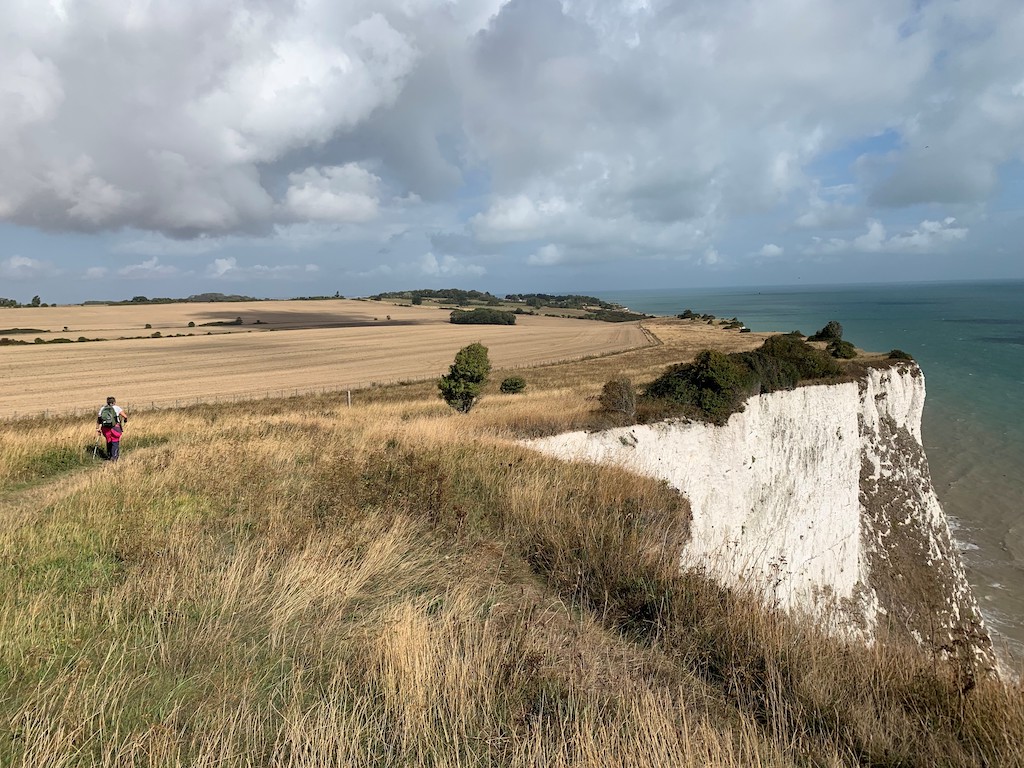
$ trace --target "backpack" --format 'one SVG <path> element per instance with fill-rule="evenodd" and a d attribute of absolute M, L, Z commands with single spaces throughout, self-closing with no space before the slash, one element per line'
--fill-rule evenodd
<path fill-rule="evenodd" d="M 119 420 L 115 408 L 111 405 L 106 405 L 100 410 L 99 417 L 101 426 L 109 428 L 119 424 Z"/>

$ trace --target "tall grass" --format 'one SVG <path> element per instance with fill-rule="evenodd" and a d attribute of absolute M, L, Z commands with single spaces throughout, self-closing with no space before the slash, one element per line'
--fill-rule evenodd
<path fill-rule="evenodd" d="M 118 465 L 82 461 L 39 471 L 54 445 L 85 451 L 92 427 L 51 419 L 32 432 L 0 425 L 0 763 L 13 766 L 308 766 L 333 765 L 520 766 L 697 766 L 1012 765 L 1024 762 L 1024 694 L 1014 685 L 981 680 L 970 690 L 956 670 L 909 649 L 848 647 L 798 620 L 764 611 L 755 601 L 678 570 L 678 552 L 689 531 L 687 502 L 664 484 L 610 468 L 566 464 L 529 452 L 508 437 L 551 429 L 586 414 L 588 402 L 552 374 L 548 384 L 517 397 L 488 396 L 467 416 L 453 414 L 427 386 L 375 392 L 350 409 L 330 396 L 135 415 Z"/>

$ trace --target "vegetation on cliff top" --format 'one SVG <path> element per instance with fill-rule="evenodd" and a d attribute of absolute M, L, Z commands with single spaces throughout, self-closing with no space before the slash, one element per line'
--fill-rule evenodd
<path fill-rule="evenodd" d="M 0 426 L 0 735 L 0 764 L 34 766 L 213 765 L 768 766 L 1010 766 L 1024 763 L 1024 694 L 1019 686 L 972 678 L 970 666 L 883 642 L 871 650 L 844 643 L 678 568 L 678 551 L 687 535 L 687 502 L 664 484 L 612 468 L 565 463 L 533 453 L 508 438 L 594 410 L 602 381 L 619 373 L 643 380 L 658 362 L 654 349 L 626 355 L 522 371 L 530 394 L 486 398 L 468 415 L 456 416 L 439 400 L 433 383 L 360 391 L 350 409 L 343 394 L 135 413 L 117 466 L 92 461 L 92 425 L 67 419 Z"/>
<path fill-rule="evenodd" d="M 784 334 L 769 337 L 758 350 L 727 354 L 711 349 L 700 352 L 693 361 L 674 365 L 645 388 L 644 396 L 650 400 L 670 402 L 680 407 L 679 414 L 701 417 L 716 423 L 724 423 L 730 415 L 742 409 L 747 399 L 758 394 L 793 388 L 802 381 L 835 378 L 843 371 L 829 355 L 805 342 L 798 335 Z"/>

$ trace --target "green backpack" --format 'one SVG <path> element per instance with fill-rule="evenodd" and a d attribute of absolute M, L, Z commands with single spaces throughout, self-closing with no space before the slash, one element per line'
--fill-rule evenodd
<path fill-rule="evenodd" d="M 99 411 L 100 426 L 109 428 L 119 424 L 119 420 L 115 408 L 111 405 L 106 405 Z"/>

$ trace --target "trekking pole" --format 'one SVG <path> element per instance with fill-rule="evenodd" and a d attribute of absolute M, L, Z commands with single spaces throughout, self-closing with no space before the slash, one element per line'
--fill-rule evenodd
<path fill-rule="evenodd" d="M 93 458 L 96 460 L 97 456 L 100 443 L 100 435 L 97 431 L 96 437 L 96 441 L 94 445 L 93 452 Z"/>

